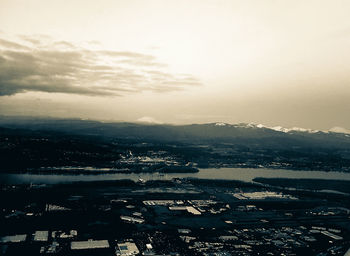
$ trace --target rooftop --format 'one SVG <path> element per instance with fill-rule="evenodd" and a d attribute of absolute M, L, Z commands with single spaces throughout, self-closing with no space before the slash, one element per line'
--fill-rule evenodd
<path fill-rule="evenodd" d="M 34 241 L 47 241 L 48 239 L 48 233 L 49 235 L 48 231 L 36 231 L 34 235 Z"/>
<path fill-rule="evenodd" d="M 0 243 L 5 243 L 9 242 L 13 243 L 24 242 L 26 239 L 27 235 L 26 234 L 23 234 L 19 235 L 15 235 L 5 236 L 0 238 Z"/>
<path fill-rule="evenodd" d="M 118 243 L 118 251 L 117 249 L 116 255 L 125 256 L 130 256 L 139 254 L 139 251 L 135 243 L 131 242 L 125 242 L 123 243 Z"/>
<path fill-rule="evenodd" d="M 89 239 L 91 240 L 83 241 L 75 241 L 71 242 L 71 249 L 74 250 L 94 249 L 109 248 L 109 244 L 107 240 L 95 240 Z"/>

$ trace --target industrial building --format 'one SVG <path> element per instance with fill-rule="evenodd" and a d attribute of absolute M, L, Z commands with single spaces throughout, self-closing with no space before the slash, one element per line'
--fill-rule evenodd
<path fill-rule="evenodd" d="M 26 239 L 27 235 L 25 234 L 21 234 L 19 235 L 15 235 L 5 236 L 0 238 L 0 243 L 15 243 L 24 242 Z"/>
<path fill-rule="evenodd" d="M 34 236 L 33 240 L 37 242 L 44 242 L 48 241 L 48 237 L 49 233 L 48 231 L 37 231 L 34 234 Z"/>
<path fill-rule="evenodd" d="M 71 250 L 79 250 L 96 249 L 102 249 L 109 248 L 109 245 L 108 240 L 94 240 L 90 239 L 86 241 L 72 241 L 71 244 Z"/>
<path fill-rule="evenodd" d="M 140 253 L 138 248 L 137 247 L 135 243 L 131 242 L 122 242 L 124 243 L 119 243 L 117 244 L 116 253 L 117 256 L 129 256 L 138 255 Z"/>

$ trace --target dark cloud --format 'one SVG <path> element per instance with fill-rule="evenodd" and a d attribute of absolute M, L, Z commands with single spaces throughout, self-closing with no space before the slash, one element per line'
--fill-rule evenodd
<path fill-rule="evenodd" d="M 165 92 L 182 90 L 190 86 L 197 86 L 201 83 L 191 75 L 173 74 L 155 69 L 166 66 L 162 63 L 158 63 L 155 56 L 133 52 L 113 51 L 93 51 L 80 48 L 69 42 L 59 41 L 43 46 L 44 42 L 26 37 L 25 41 L 31 42 L 31 46 L 23 45 L 16 42 L 0 39 L 0 96 L 11 95 L 18 93 L 32 91 L 89 95 L 121 95 L 125 92 L 135 92 L 148 91 Z"/>

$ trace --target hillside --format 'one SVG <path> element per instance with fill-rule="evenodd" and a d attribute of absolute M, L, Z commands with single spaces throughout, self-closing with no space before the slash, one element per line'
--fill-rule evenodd
<path fill-rule="evenodd" d="M 177 125 L 155 125 L 135 123 L 107 123 L 95 121 L 71 119 L 0 117 L 1 135 L 1 159 L 3 169 L 48 166 L 94 166 L 114 168 L 140 168 L 137 157 L 164 159 L 156 163 L 164 166 L 165 159 L 172 159 L 179 165 L 186 165 L 204 167 L 259 167 L 337 171 L 350 171 L 350 138 L 348 134 L 329 132 L 290 131 L 286 132 L 249 124 L 238 124 L 234 125 L 213 123 L 207 124 Z M 148 171 L 152 164 L 148 163 Z"/>

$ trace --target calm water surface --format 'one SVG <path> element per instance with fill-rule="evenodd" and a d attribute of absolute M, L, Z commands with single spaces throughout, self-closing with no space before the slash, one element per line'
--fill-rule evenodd
<path fill-rule="evenodd" d="M 17 174 L 0 174 L 0 183 L 5 184 L 47 184 L 68 183 L 80 181 L 96 181 L 111 180 L 130 179 L 136 181 L 141 178 L 145 180 L 168 180 L 174 178 L 183 178 L 190 177 L 194 178 L 211 179 L 239 180 L 249 182 L 257 177 L 272 178 L 287 178 L 310 179 L 346 180 L 350 180 L 350 173 L 316 171 L 301 171 L 273 169 L 260 169 L 238 168 L 221 168 L 219 169 L 202 169 L 197 173 L 179 173 L 160 175 L 157 173 L 150 174 L 146 173 L 138 174 L 130 173 L 132 174 L 99 174 L 93 175 L 91 174 L 87 175 L 47 174 L 25 174 L 21 173 Z"/>

